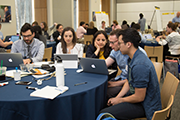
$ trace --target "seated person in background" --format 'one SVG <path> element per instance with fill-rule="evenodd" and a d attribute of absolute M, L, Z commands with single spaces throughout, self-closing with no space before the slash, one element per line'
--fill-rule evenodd
<path fill-rule="evenodd" d="M 2 32 L 0 31 L 0 39 L 4 41 L 4 37 Z M 0 21 L 0 30 L 1 30 L 2 25 Z"/>
<path fill-rule="evenodd" d="M 128 55 L 129 57 L 127 70 L 128 68 L 128 79 L 126 79 L 122 89 L 117 96 L 108 100 L 107 105 L 110 106 L 100 111 L 100 113 L 109 113 L 113 115 L 117 119 L 123 120 L 126 119 L 132 119 L 136 118 L 147 117 L 147 120 L 151 120 L 153 115 L 155 111 L 161 110 L 162 107 L 161 104 L 160 90 L 158 80 L 154 66 L 148 57 L 144 55 L 144 53 L 139 50 L 138 47 L 139 43 L 141 39 L 138 32 L 135 29 L 129 28 L 121 31 L 118 36 L 119 47 L 121 52 L 124 55 Z"/>
<path fill-rule="evenodd" d="M 156 39 L 156 40 L 160 45 L 164 45 L 168 44 L 169 50 L 167 51 L 165 51 L 164 56 L 170 56 L 179 57 L 180 53 L 180 34 L 178 32 L 174 32 L 176 31 L 176 27 L 174 23 L 170 22 L 167 24 L 166 31 L 170 34 L 167 36 L 158 36 Z"/>
<path fill-rule="evenodd" d="M 60 41 L 63 29 L 63 25 L 62 24 L 58 24 L 56 27 L 56 30 L 53 34 L 53 38 L 55 42 L 56 40 L 56 46 Z"/>
<path fill-rule="evenodd" d="M 106 33 L 106 32 L 101 30 L 101 31 L 96 32 L 93 38 L 93 43 L 89 45 L 87 50 L 86 53 L 86 57 L 96 58 L 100 59 L 104 59 L 105 60 L 109 55 L 112 49 L 109 46 L 108 37 Z M 108 69 L 113 69 L 117 70 L 117 65 L 115 61 L 112 65 L 113 66 L 108 67 Z M 114 78 L 116 76 L 117 72 L 113 73 L 113 74 L 109 76 L 109 79 Z"/>
<path fill-rule="evenodd" d="M 113 22 L 112 30 L 121 29 L 121 26 L 117 24 L 119 23 L 115 20 Z"/>
<path fill-rule="evenodd" d="M 45 37 L 46 39 L 50 39 L 48 32 L 47 33 L 48 28 L 47 23 L 43 22 L 41 22 L 40 27 L 41 25 L 42 33 Z"/>
<path fill-rule="evenodd" d="M 4 48 L 8 46 L 9 45 L 13 44 L 13 42 L 12 41 L 8 42 L 2 42 L 4 41 L 4 37 L 2 32 L 0 31 L 0 47 L 3 47 Z M 1 26 L 2 28 L 1 22 L 0 24 L 0 29 L 1 31 Z"/>
<path fill-rule="evenodd" d="M 130 57 L 127 55 L 123 55 L 120 50 L 120 47 L 118 41 L 118 35 L 117 35 L 121 30 L 122 29 L 118 29 L 116 30 L 115 30 L 110 33 L 109 40 L 109 46 L 113 49 L 110 54 L 108 58 L 106 59 L 106 63 L 107 67 L 108 67 L 114 63 L 116 61 L 118 66 L 121 71 L 122 71 L 120 75 L 110 81 L 108 81 L 107 98 L 115 97 L 120 91 L 127 78 L 127 59 Z M 143 53 L 147 56 L 146 52 L 140 47 L 138 47 Z"/>
<path fill-rule="evenodd" d="M 87 35 L 93 35 L 98 31 L 96 27 L 94 27 L 94 23 L 95 22 L 91 21 L 88 28 L 87 29 Z"/>
<path fill-rule="evenodd" d="M 129 28 L 129 25 L 128 25 L 126 20 L 123 20 L 121 27 L 122 29 L 126 29 Z"/>
<path fill-rule="evenodd" d="M 47 40 L 42 34 L 42 31 L 40 26 L 38 25 L 34 26 L 33 27 L 35 34 L 34 38 L 36 38 L 43 42 L 45 46 L 46 49 L 47 46 L 47 42 L 46 44 Z"/>
<path fill-rule="evenodd" d="M 87 30 L 87 28 L 90 26 L 88 25 L 90 24 L 86 23 L 84 28 Z"/>
<path fill-rule="evenodd" d="M 136 22 L 132 22 L 130 26 L 132 29 L 132 27 L 135 23 Z"/>
<path fill-rule="evenodd" d="M 38 25 L 38 22 L 36 21 L 35 20 L 32 24 L 32 26 L 34 26 Z"/>
<path fill-rule="evenodd" d="M 80 26 L 78 27 L 76 33 L 77 37 L 81 42 L 80 38 L 81 40 L 86 32 L 87 32 L 85 28 L 84 29 L 85 25 L 85 22 L 81 21 L 83 22 L 80 22 Z"/>
<path fill-rule="evenodd" d="M 105 24 L 105 21 L 102 21 L 101 24 L 101 26 L 99 26 L 99 30 L 101 30 L 105 31 L 105 26 L 106 28 Z"/>
<path fill-rule="evenodd" d="M 74 29 L 70 27 L 66 27 L 63 31 L 62 33 L 61 42 L 60 41 L 57 45 L 56 52 L 56 54 L 76 54 L 79 56 L 77 57 L 82 57 L 83 55 L 83 48 L 82 44 L 76 43 L 77 40 L 76 35 Z"/>
<path fill-rule="evenodd" d="M 17 41 L 13 43 L 11 50 L 11 53 L 21 53 L 23 57 L 23 60 L 24 64 L 28 64 L 34 62 L 38 62 L 42 61 L 44 53 L 44 43 L 41 41 L 35 38 L 34 39 L 35 33 L 33 30 L 33 28 L 29 23 L 25 23 L 22 27 L 20 33 L 23 39 L 24 40 L 17 40 Z"/>
<path fill-rule="evenodd" d="M 138 31 L 138 32 L 141 38 L 141 42 L 145 43 L 146 42 L 146 38 L 144 37 L 140 31 L 140 25 L 139 24 L 135 24 L 131 27 L 134 28 Z"/>

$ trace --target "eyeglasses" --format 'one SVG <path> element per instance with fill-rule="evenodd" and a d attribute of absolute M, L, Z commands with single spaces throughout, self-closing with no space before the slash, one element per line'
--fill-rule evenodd
<path fill-rule="evenodd" d="M 113 42 L 111 41 L 109 41 L 109 44 L 113 44 L 114 46 L 114 42 L 115 43 L 119 40 L 117 40 Z"/>
<path fill-rule="evenodd" d="M 32 36 L 32 34 L 30 35 L 26 35 L 28 36 L 22 35 L 23 38 L 28 38 Z"/>

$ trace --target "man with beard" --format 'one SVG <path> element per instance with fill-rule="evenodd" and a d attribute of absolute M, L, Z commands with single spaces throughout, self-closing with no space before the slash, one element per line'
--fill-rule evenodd
<path fill-rule="evenodd" d="M 44 53 L 44 49 L 45 47 L 43 42 L 35 38 L 34 39 L 35 34 L 33 28 L 29 23 L 25 23 L 22 27 L 20 32 L 23 39 L 24 40 L 19 40 L 13 43 L 11 50 L 11 53 L 21 53 L 23 57 L 23 60 L 24 64 L 29 64 L 29 63 L 42 61 Z"/>

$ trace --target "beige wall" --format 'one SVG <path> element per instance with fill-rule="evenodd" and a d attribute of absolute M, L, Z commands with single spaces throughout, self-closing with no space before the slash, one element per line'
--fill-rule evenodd
<path fill-rule="evenodd" d="M 51 19 L 51 23 L 57 22 L 58 23 L 63 24 L 64 27 L 71 26 L 69 27 L 74 27 L 74 8 L 73 10 L 74 6 L 73 8 L 74 3 L 73 5 L 74 1 L 72 0 L 53 0 L 52 2 L 52 12 L 53 16 L 52 14 L 53 19 Z M 47 8 L 50 9 L 51 9 L 51 8 Z M 49 14 L 48 16 L 50 16 Z"/>
<path fill-rule="evenodd" d="M 11 23 L 2 23 L 1 33 L 2 32 L 5 38 L 6 35 L 16 35 L 16 18 L 15 14 L 16 16 L 15 11 L 15 0 L 0 0 L 1 1 L 0 4 L 2 5 L 6 5 L 11 6 L 12 19 Z"/>

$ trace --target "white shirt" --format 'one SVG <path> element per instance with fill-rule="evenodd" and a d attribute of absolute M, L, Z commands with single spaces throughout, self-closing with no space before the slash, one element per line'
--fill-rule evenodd
<path fill-rule="evenodd" d="M 73 49 L 71 49 L 70 54 L 78 54 L 78 57 L 83 57 L 83 45 L 78 43 L 77 42 Z M 57 45 L 56 52 L 56 54 L 64 54 L 61 47 L 61 43 L 60 41 Z M 67 50 L 68 52 L 68 49 Z"/>
<path fill-rule="evenodd" d="M 163 39 L 157 43 L 161 44 L 159 45 L 166 45 L 168 42 L 169 49 L 169 53 L 170 51 L 171 55 L 179 55 L 180 53 L 180 34 L 177 32 L 173 32 L 169 34 L 166 38 L 167 39 Z"/>

